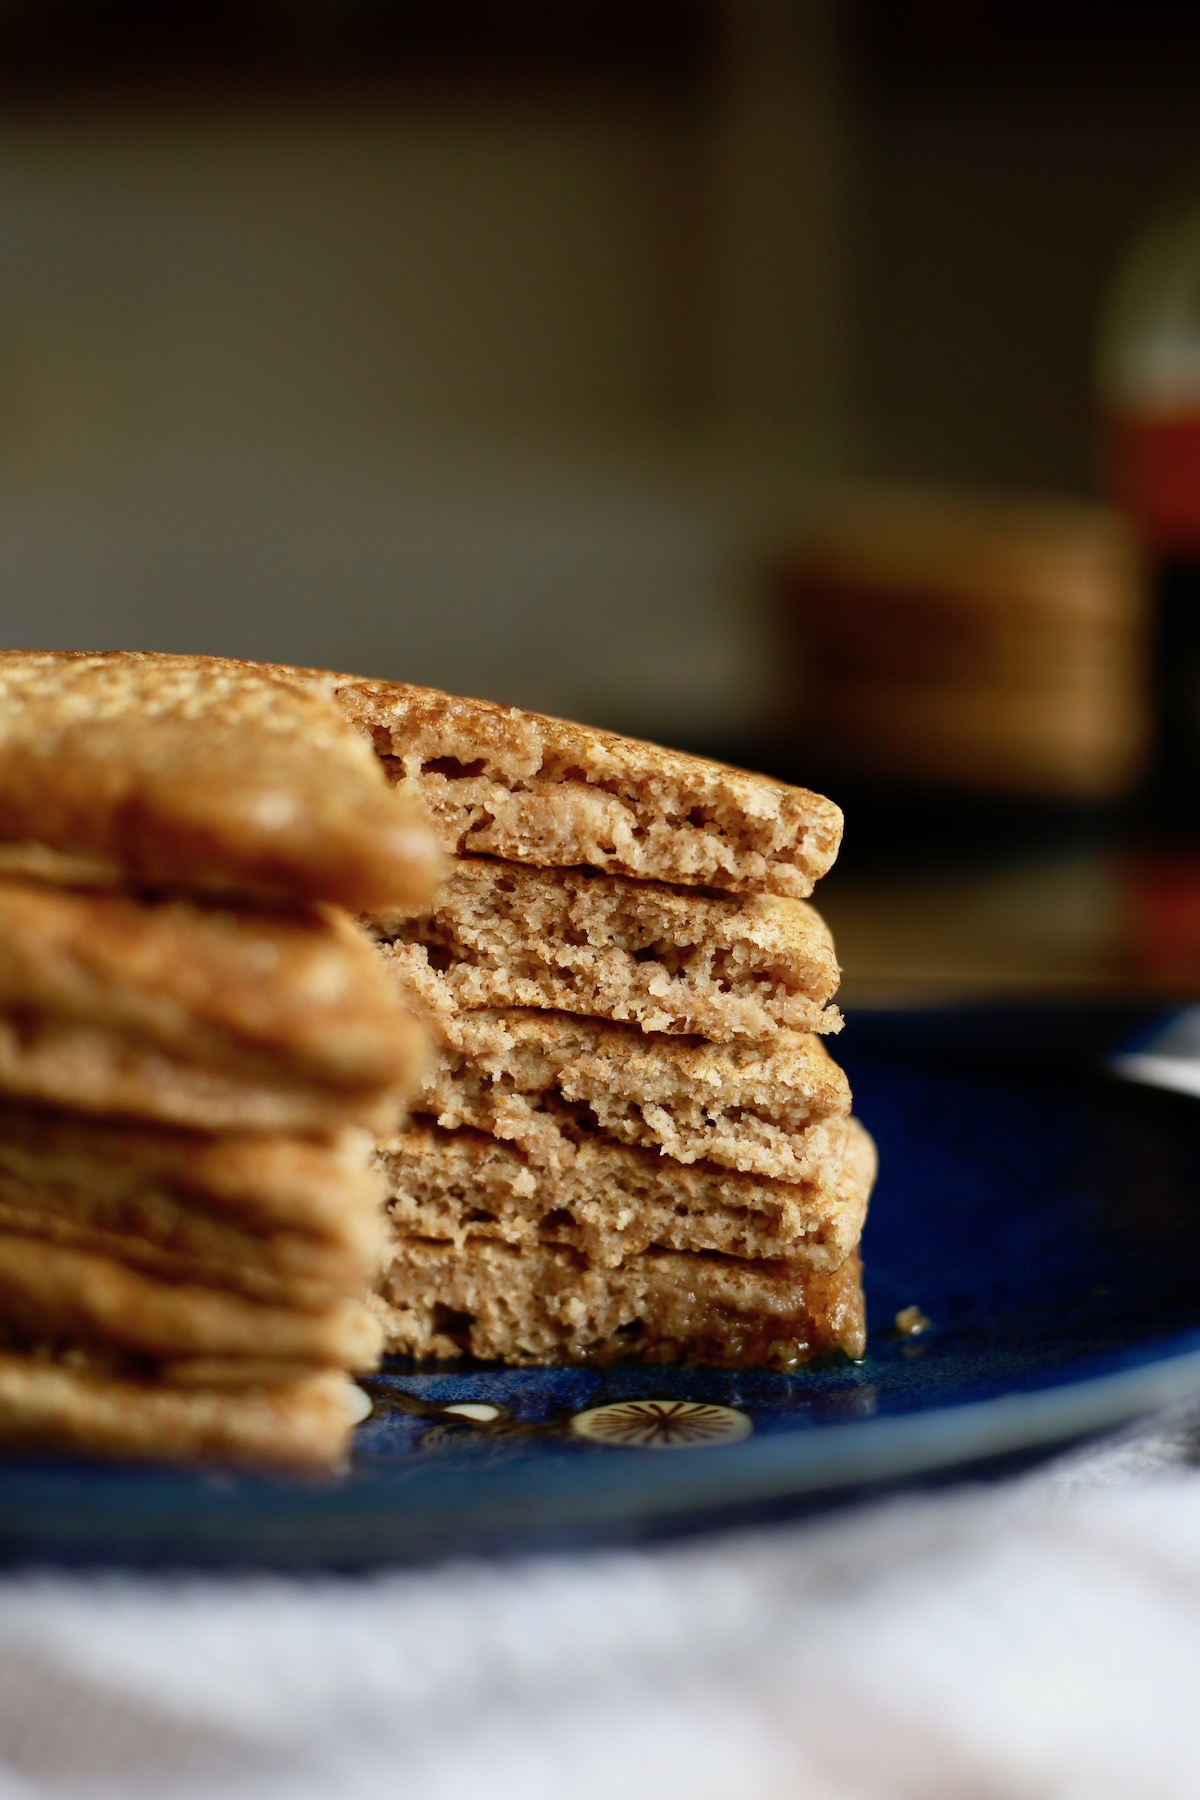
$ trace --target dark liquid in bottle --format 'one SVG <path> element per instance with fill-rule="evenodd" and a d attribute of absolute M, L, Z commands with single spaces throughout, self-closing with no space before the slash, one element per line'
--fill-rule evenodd
<path fill-rule="evenodd" d="M 1146 821 L 1156 837 L 1174 845 L 1200 848 L 1200 557 L 1173 555 L 1161 562 L 1153 582 L 1152 655 L 1153 709 L 1153 747 L 1146 799 Z"/>

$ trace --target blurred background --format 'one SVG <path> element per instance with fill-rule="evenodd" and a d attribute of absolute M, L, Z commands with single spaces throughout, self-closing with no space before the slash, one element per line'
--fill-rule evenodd
<path fill-rule="evenodd" d="M 729 757 L 833 792 L 850 817 L 843 863 L 823 893 L 856 998 L 1115 984 L 1200 987 L 1200 862 L 1193 848 L 1200 715 L 1200 13 L 1160 0 L 1082 6 L 1055 0 L 248 0 L 195 7 L 0 0 L 0 639 L 15 646 L 196 650 L 344 667 L 512 701 Z"/>

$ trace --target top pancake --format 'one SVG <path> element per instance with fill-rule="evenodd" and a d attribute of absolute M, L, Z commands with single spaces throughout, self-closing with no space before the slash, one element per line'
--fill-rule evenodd
<path fill-rule="evenodd" d="M 840 842 L 843 816 L 832 802 L 804 789 L 604 731 L 480 700 L 460 698 L 415 686 L 338 677 L 337 696 L 350 719 L 372 738 L 394 781 L 424 797 L 446 849 L 551 867 L 586 866 L 657 881 L 804 898 L 834 862 Z"/>
<path fill-rule="evenodd" d="M 0 653 L 0 868 L 91 885 L 129 885 L 272 903 L 327 899 L 357 911 L 424 903 L 439 872 L 436 850 L 416 794 L 391 791 L 370 751 L 334 704 L 332 679 L 312 673 L 299 678 L 249 663 L 208 657 L 8 651 Z"/>

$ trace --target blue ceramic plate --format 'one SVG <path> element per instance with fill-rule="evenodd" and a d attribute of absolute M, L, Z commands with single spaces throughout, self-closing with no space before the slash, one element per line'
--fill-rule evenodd
<path fill-rule="evenodd" d="M 785 1374 L 651 1369 L 428 1372 L 398 1365 L 370 1382 L 375 1411 L 360 1431 L 354 1470 L 336 1483 L 288 1484 L 239 1477 L 25 1462 L 0 1464 L 0 1556 L 86 1563 L 355 1567 L 471 1550 L 576 1542 L 746 1517 L 1034 1453 L 1115 1423 L 1200 1385 L 1200 1102 L 1123 1085 L 1102 1074 L 1104 1056 L 1146 1020 L 1094 1010 L 977 1010 L 855 1016 L 837 1047 L 855 1086 L 857 1109 L 879 1140 L 882 1170 L 865 1243 L 871 1332 L 868 1359 Z M 896 1314 L 914 1306 L 932 1323 L 917 1336 L 896 1332 Z"/>

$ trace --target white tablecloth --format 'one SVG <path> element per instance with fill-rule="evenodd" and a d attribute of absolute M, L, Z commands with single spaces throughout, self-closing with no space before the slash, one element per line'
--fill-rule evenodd
<path fill-rule="evenodd" d="M 1191 1466 L 1200 1437 L 1200 1409 L 1175 1415 L 1014 1482 L 884 1502 L 810 1522 L 644 1549 L 470 1564 L 344 1580 L 18 1576 L 0 1581 L 0 1795 L 176 1800 L 203 1795 L 371 1800 L 611 1800 L 615 1796 L 720 1800 L 1108 1800 L 1193 1800 L 1200 1791 L 1200 1475 Z"/>

